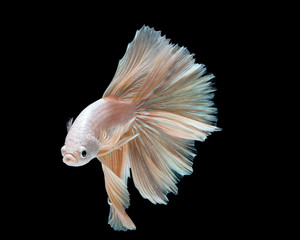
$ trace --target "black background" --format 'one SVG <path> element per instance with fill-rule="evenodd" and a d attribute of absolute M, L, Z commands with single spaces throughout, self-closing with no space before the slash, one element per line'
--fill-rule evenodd
<path fill-rule="evenodd" d="M 251 173 L 250 159 L 245 158 L 250 152 L 244 151 L 245 141 L 242 137 L 241 131 L 245 125 L 245 116 L 242 110 L 246 103 L 238 99 L 247 92 L 247 86 L 243 82 L 242 70 L 249 63 L 243 58 L 252 50 L 248 40 L 254 37 L 248 30 L 252 28 L 251 23 L 243 19 L 244 7 L 238 13 L 229 6 L 227 8 L 207 6 L 201 8 L 185 10 L 179 6 L 176 12 L 166 14 L 158 10 L 146 17 L 141 11 L 119 14 L 104 9 L 99 13 L 69 9 L 41 10 L 32 14 L 24 14 L 13 23 L 15 27 L 10 29 L 11 53 L 9 60 L 19 65 L 10 75 L 10 79 L 21 78 L 15 94 L 20 90 L 25 95 L 20 97 L 26 111 L 23 116 L 22 140 L 26 153 L 18 162 L 17 170 L 23 172 L 16 191 L 17 210 L 13 215 L 12 224 L 19 223 L 25 226 L 23 232 L 44 236 L 92 235 L 96 238 L 102 238 L 104 233 L 113 236 L 142 236 L 163 234 L 175 236 L 182 234 L 190 237 L 192 233 L 199 237 L 232 236 L 247 236 L 254 233 L 263 226 L 264 213 L 257 219 L 258 196 L 252 194 L 258 173 Z M 194 160 L 194 171 L 192 175 L 183 177 L 178 185 L 179 195 L 168 194 L 169 201 L 168 205 L 154 205 L 140 196 L 131 178 L 128 185 L 132 203 L 127 211 L 137 227 L 136 231 L 116 232 L 107 224 L 109 209 L 104 184 L 104 178 L 100 162 L 94 159 L 87 165 L 77 168 L 67 166 L 62 161 L 60 149 L 63 145 L 66 134 L 66 122 L 71 117 L 75 117 L 87 106 L 101 97 L 113 77 L 119 60 L 123 57 L 128 43 L 132 41 L 137 30 L 141 28 L 144 24 L 159 30 L 176 44 L 187 47 L 190 52 L 195 54 L 196 62 L 205 64 L 208 71 L 215 75 L 216 96 L 214 101 L 219 111 L 218 126 L 224 130 L 212 134 L 204 143 L 195 143 L 199 154 Z"/>

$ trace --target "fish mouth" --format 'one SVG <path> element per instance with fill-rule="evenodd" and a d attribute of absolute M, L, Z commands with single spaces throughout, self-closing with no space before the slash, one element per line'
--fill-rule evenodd
<path fill-rule="evenodd" d="M 75 165 L 79 162 L 78 161 L 73 154 L 70 153 L 66 154 L 63 158 L 63 162 L 68 165 L 71 166 L 77 166 Z"/>

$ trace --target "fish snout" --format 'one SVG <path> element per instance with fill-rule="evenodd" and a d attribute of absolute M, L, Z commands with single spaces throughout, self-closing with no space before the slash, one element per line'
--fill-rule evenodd
<path fill-rule="evenodd" d="M 63 162 L 68 165 L 72 165 L 70 166 L 77 164 L 78 161 L 77 160 L 74 156 L 70 154 L 66 154 L 63 158 Z"/>

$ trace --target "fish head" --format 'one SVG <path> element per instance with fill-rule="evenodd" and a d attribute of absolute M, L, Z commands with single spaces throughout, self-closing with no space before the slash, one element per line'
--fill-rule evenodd
<path fill-rule="evenodd" d="M 98 142 L 96 139 L 88 136 L 83 137 L 71 136 L 67 135 L 65 143 L 63 147 L 62 146 L 61 151 L 63 158 L 63 162 L 68 165 L 71 166 L 81 166 L 86 164 L 91 160 L 96 157 L 96 155 L 99 149 Z"/>

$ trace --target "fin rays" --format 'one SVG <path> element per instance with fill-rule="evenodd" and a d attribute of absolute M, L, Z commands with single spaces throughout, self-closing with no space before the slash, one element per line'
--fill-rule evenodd
<path fill-rule="evenodd" d="M 177 195 L 178 189 L 176 184 L 182 176 L 191 174 L 193 161 L 196 154 L 194 146 L 195 141 L 204 141 L 209 134 L 220 129 L 216 127 L 217 111 L 212 100 L 215 90 L 210 82 L 215 76 L 206 73 L 206 67 L 202 64 L 196 64 L 192 54 L 184 47 L 172 44 L 159 32 L 144 26 L 137 32 L 133 41 L 128 45 L 125 55 L 119 62 L 115 76 L 103 96 L 118 98 L 135 104 L 137 108 L 136 117 L 126 128 L 127 132 L 122 129 L 116 135 L 112 144 L 104 133 L 103 137 L 105 145 L 110 146 L 110 152 L 102 152 L 99 156 L 103 163 L 103 170 L 105 175 L 107 192 L 112 203 L 110 212 L 109 223 L 117 230 L 135 229 L 134 225 L 124 210 L 129 206 L 129 194 L 126 187 L 130 167 L 135 186 L 143 197 L 154 203 L 167 204 L 168 200 L 167 195 L 170 191 Z M 111 147 L 114 144 L 120 144 L 122 151 L 122 157 L 118 148 Z"/>
<path fill-rule="evenodd" d="M 130 175 L 129 168 L 129 161 L 127 151 L 127 146 L 124 146 L 122 150 L 116 150 L 104 156 L 101 156 L 100 159 L 105 178 L 105 185 L 107 193 L 111 203 L 110 206 L 109 223 L 114 229 L 119 230 L 136 229 L 134 224 L 125 211 L 125 210 L 129 205 L 129 194 L 127 188 L 127 180 Z"/>

